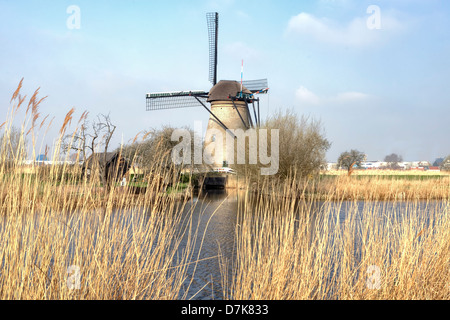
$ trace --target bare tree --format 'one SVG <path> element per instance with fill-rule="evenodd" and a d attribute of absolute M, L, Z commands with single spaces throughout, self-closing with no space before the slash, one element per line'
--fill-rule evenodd
<path fill-rule="evenodd" d="M 92 127 L 93 127 L 94 134 L 91 141 L 91 149 L 93 153 L 95 149 L 95 142 L 97 138 L 100 138 L 100 146 L 104 145 L 103 146 L 103 160 L 106 161 L 106 156 L 110 142 L 114 133 L 116 129 L 116 126 L 112 124 L 111 120 L 109 115 L 101 114 L 97 116 L 97 122 L 94 122 Z"/>
<path fill-rule="evenodd" d="M 102 184 L 107 188 L 104 190 L 109 191 L 111 186 L 110 183 L 112 182 L 110 178 L 111 176 L 108 171 L 108 151 L 109 145 L 116 128 L 112 123 L 109 115 L 99 114 L 101 115 L 97 115 L 97 121 L 93 122 L 92 126 L 93 132 L 90 136 L 91 142 L 89 147 L 92 151 L 91 155 L 92 161 L 96 161 L 98 164 L 98 168 Z M 94 152 L 97 150 L 97 146 L 101 152 Z"/>
<path fill-rule="evenodd" d="M 94 137 L 89 133 L 88 129 L 89 123 L 87 119 L 88 112 L 84 112 L 79 122 L 79 126 L 74 133 L 65 135 L 63 139 L 62 146 L 62 151 L 65 153 L 70 153 L 71 150 L 76 151 L 77 158 L 81 159 L 85 164 L 87 157 L 87 152 L 89 148 L 92 154 L 94 151 L 89 140 Z"/>
<path fill-rule="evenodd" d="M 89 152 L 90 154 L 103 151 L 107 153 L 110 142 L 117 127 L 112 122 L 109 115 L 101 114 L 97 115 L 97 120 L 90 123 L 87 119 L 87 112 L 85 112 L 79 120 L 80 125 L 75 132 L 64 136 L 63 141 L 63 149 L 65 153 L 71 150 L 79 152 L 82 157 L 83 161 L 85 161 Z"/>
<path fill-rule="evenodd" d="M 339 166 L 347 170 L 350 176 L 353 171 L 354 166 L 361 167 L 361 162 L 364 161 L 365 155 L 364 153 L 354 149 L 352 149 L 352 150 L 341 153 L 337 161 Z"/>
<path fill-rule="evenodd" d="M 63 140 L 63 149 L 65 152 L 76 151 L 80 156 L 83 161 L 83 170 L 86 174 L 88 166 L 97 167 L 102 184 L 109 190 L 110 186 L 110 175 L 107 168 L 108 158 L 108 150 L 110 146 L 111 140 L 116 129 L 116 125 L 113 124 L 109 115 L 99 114 L 94 121 L 90 122 L 87 119 L 87 112 L 84 112 L 79 122 L 80 125 L 74 133 L 66 135 Z"/>

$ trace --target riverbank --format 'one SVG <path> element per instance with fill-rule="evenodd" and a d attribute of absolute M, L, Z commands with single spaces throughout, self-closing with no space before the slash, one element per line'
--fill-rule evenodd
<path fill-rule="evenodd" d="M 350 176 L 346 175 L 331 176 L 329 175 L 323 175 L 316 181 L 310 184 L 308 191 L 313 193 L 323 198 L 327 198 L 331 196 L 333 199 L 356 200 L 420 200 L 428 199 L 441 200 L 450 198 L 450 175 L 412 174 L 408 175 L 398 174 L 384 173 L 372 175 L 366 174 L 358 174 Z"/>
<path fill-rule="evenodd" d="M 449 212 L 448 181 L 444 179 L 417 180 L 365 178 L 343 176 L 313 180 L 288 179 L 268 182 L 259 190 L 265 197 L 248 192 L 249 186 L 237 195 L 228 191 L 211 206 L 211 198 L 198 197 L 193 201 L 188 201 L 189 189 L 174 188 L 169 193 L 158 184 L 159 179 L 149 179 L 145 188 L 112 186 L 109 193 L 99 186 L 97 181 L 70 181 L 56 184 L 44 179 L 18 179 L 10 176 L 0 185 L 2 222 L 0 251 L 6 259 L 0 270 L 1 299 L 173 299 L 188 298 L 209 283 L 208 266 L 201 270 L 201 279 L 195 276 L 203 261 L 218 261 L 216 272 L 223 276 L 213 286 L 221 285 L 223 296 L 213 296 L 220 299 L 447 299 L 450 291 L 441 284 L 450 278 L 448 264 L 450 253 L 448 241 L 450 227 Z M 399 194 L 403 188 L 412 192 L 399 206 L 373 201 L 344 201 L 362 196 L 372 200 L 383 195 L 387 199 Z M 378 291 L 368 290 L 366 272 L 372 265 L 380 268 L 383 280 Z M 79 290 L 70 290 L 65 284 L 70 266 L 78 267 L 82 276 Z M 217 252 L 207 247 L 205 255 L 201 255 L 205 242 L 217 242 Z M 423 206 L 418 206 L 413 195 L 427 197 Z M 194 212 L 204 222 L 204 230 L 198 230 Z M 435 209 L 433 197 L 448 195 Z M 231 242 L 228 248 L 223 248 L 222 239 Z M 299 197 L 316 201 L 291 201 Z M 232 256 L 223 256 L 224 252 L 232 252 Z M 188 291 L 191 282 L 195 290 Z M 210 218 L 219 220 L 210 224 Z M 380 225 L 380 218 L 387 219 Z"/>
<path fill-rule="evenodd" d="M 425 174 L 394 174 L 391 172 L 380 172 L 376 174 L 359 173 L 349 176 L 341 172 L 337 174 L 324 173 L 318 176 L 307 179 L 292 179 L 287 183 L 299 190 L 298 194 L 289 194 L 289 196 L 279 187 L 283 182 L 279 181 L 275 182 L 265 181 L 259 184 L 254 183 L 251 187 L 252 192 L 258 194 L 269 195 L 274 194 L 280 197 L 288 197 L 294 199 L 309 199 L 332 200 L 338 201 L 343 200 L 365 200 L 369 201 L 378 200 L 444 200 L 450 198 L 450 174 L 444 174 L 437 175 L 424 173 Z"/>

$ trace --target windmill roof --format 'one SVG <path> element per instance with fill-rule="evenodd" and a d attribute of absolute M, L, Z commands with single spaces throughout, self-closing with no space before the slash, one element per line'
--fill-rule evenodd
<path fill-rule="evenodd" d="M 241 85 L 239 82 L 232 80 L 221 80 L 210 90 L 207 102 L 217 101 L 230 100 L 229 96 L 236 96 L 241 90 Z M 252 94 L 252 92 L 248 90 L 244 85 L 241 91 L 246 94 Z"/>

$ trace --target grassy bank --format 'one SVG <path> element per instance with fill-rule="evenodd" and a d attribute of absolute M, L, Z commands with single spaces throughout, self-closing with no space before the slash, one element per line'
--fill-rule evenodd
<path fill-rule="evenodd" d="M 331 197 L 336 200 L 342 199 L 349 200 L 409 200 L 420 199 L 429 200 L 433 199 L 440 200 L 450 198 L 450 175 L 446 174 L 438 175 L 420 175 L 416 174 L 406 175 L 401 175 L 379 174 L 377 175 L 354 175 L 350 176 L 344 175 L 323 175 L 318 179 L 308 183 L 307 190 L 311 193 L 320 198 L 326 198 Z"/>

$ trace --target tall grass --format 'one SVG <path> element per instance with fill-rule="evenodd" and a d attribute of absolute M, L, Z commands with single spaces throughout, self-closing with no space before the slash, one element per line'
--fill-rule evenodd
<path fill-rule="evenodd" d="M 438 203 L 428 201 L 424 203 L 419 201 L 393 202 L 377 201 L 365 202 L 363 206 L 357 201 L 333 201 L 331 196 L 323 201 L 305 201 L 297 195 L 305 193 L 306 187 L 299 188 L 292 177 L 278 188 L 283 197 L 275 193 L 260 195 L 250 194 L 242 206 L 239 220 L 236 230 L 236 256 L 233 262 L 223 261 L 223 273 L 228 282 L 224 282 L 224 296 L 228 299 L 418 299 L 450 299 L 450 198 Z M 271 186 L 265 184 L 266 191 Z"/>
<path fill-rule="evenodd" d="M 326 198 L 332 195 L 334 199 L 359 200 L 412 200 L 421 199 L 426 200 L 437 199 L 435 200 L 448 199 L 450 196 L 450 176 L 444 175 L 435 178 L 419 179 L 412 179 L 401 177 L 395 175 L 387 177 L 380 175 L 368 176 L 364 175 L 358 176 L 353 176 L 341 175 L 339 176 L 333 176 L 323 177 L 314 184 L 310 186 L 309 192 L 315 193 L 317 197 L 321 196 Z"/>
<path fill-rule="evenodd" d="M 182 215 L 187 201 L 178 201 L 162 192 L 160 176 L 173 176 L 170 170 L 154 172 L 146 181 L 147 187 L 145 193 L 133 194 L 126 188 L 120 188 L 113 184 L 109 192 L 104 192 L 98 177 L 98 168 L 93 170 L 90 179 L 82 175 L 80 165 L 56 164 L 43 167 L 33 167 L 25 174 L 23 162 L 30 155 L 34 156 L 39 153 L 38 135 L 35 131 L 39 119 L 37 91 L 31 98 L 22 123 L 19 142 L 13 146 L 10 138 L 11 128 L 19 109 L 24 107 L 25 98 L 20 95 L 21 82 L 11 101 L 15 103 L 2 127 L 3 133 L 0 161 L 0 220 L 0 299 L 173 299 L 185 297 L 187 275 L 187 268 L 191 262 L 197 232 L 188 215 Z M 60 129 L 60 138 L 64 135 L 72 120 L 74 109 L 68 112 Z M 55 148 L 52 159 L 64 161 L 69 156 L 61 151 L 61 138 Z M 27 132 L 32 135 L 31 144 L 28 149 L 25 143 Z M 180 247 L 183 238 L 184 244 Z"/>

